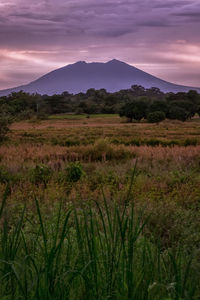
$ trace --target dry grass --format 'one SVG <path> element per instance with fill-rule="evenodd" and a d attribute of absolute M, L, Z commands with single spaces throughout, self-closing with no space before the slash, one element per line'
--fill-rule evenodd
<path fill-rule="evenodd" d="M 67 162 L 76 161 L 87 162 L 87 163 L 99 161 L 103 163 L 110 160 L 122 160 L 124 161 L 131 158 L 137 158 L 139 165 L 151 164 L 151 166 L 161 164 L 165 165 L 171 163 L 178 167 L 184 166 L 188 166 L 195 163 L 197 168 L 200 166 L 200 146 L 194 146 L 182 147 L 178 146 L 170 147 L 155 146 L 157 147 L 145 146 L 118 146 L 107 143 L 103 139 L 103 144 L 100 139 L 94 145 L 80 146 L 66 147 L 47 145 L 37 145 L 25 144 L 14 146 L 15 145 L 1 146 L 0 149 L 0 156 L 1 164 L 16 172 L 23 168 L 34 165 L 38 163 L 42 163 L 47 164 L 55 170 L 62 169 Z"/>
<path fill-rule="evenodd" d="M 28 182 L 28 172 L 38 164 L 45 164 L 56 174 L 65 169 L 69 162 L 75 161 L 79 161 L 83 164 L 85 172 L 87 176 L 81 189 L 85 199 L 89 197 L 90 193 L 96 193 L 100 183 L 106 188 L 118 191 L 125 189 L 127 183 L 126 178 L 128 173 L 137 160 L 138 171 L 143 173 L 137 177 L 137 183 L 135 189 L 135 195 L 139 198 L 161 198 L 163 194 L 169 194 L 172 190 L 180 191 L 185 203 L 187 197 L 191 194 L 195 200 L 200 193 L 198 186 L 200 177 L 198 175 L 200 167 L 200 145 L 194 146 L 180 146 L 166 147 L 158 146 L 154 147 L 150 146 L 126 146 L 122 144 L 117 145 L 113 144 L 113 140 L 121 140 L 125 142 L 135 138 L 161 138 L 166 140 L 170 140 L 175 138 L 179 141 L 189 138 L 195 138 L 199 139 L 198 133 L 200 133 L 199 120 L 197 119 L 184 123 L 176 121 L 172 122 L 165 121 L 159 125 L 150 125 L 145 123 L 137 124 L 122 124 L 118 116 L 110 118 L 87 119 L 90 125 L 82 127 L 82 120 L 53 120 L 43 121 L 39 124 L 34 124 L 35 128 L 24 128 L 24 122 L 14 124 L 8 143 L 0 146 L 0 165 L 15 174 L 20 173 L 24 180 Z M 69 141 L 76 141 L 70 147 L 58 145 L 66 139 Z M 189 192 L 192 186 L 187 185 L 187 174 L 190 175 L 189 183 L 193 185 L 194 194 Z M 59 195 L 64 194 L 62 189 L 58 184 Z M 54 183 L 49 183 L 49 187 L 54 186 L 57 179 L 53 179 Z M 22 195 L 26 189 L 26 182 L 22 189 Z M 27 183 L 29 193 L 33 187 Z M 111 120 L 114 122 L 107 127 L 107 122 Z M 17 194 L 20 186 L 14 187 Z M 52 139 L 56 140 L 59 144 L 52 143 Z M 72 127 L 74 122 L 76 122 L 76 127 Z M 33 126 L 33 124 L 25 123 L 29 126 Z M 41 126 L 46 126 L 46 128 L 41 129 Z M 180 199 L 176 192 L 176 198 Z"/>
<path fill-rule="evenodd" d="M 113 117 L 111 118 L 96 118 L 86 119 L 86 121 L 80 120 L 52 120 L 42 121 L 38 123 L 22 122 L 14 123 L 11 128 L 12 130 L 10 137 L 11 143 L 51 143 L 56 140 L 59 144 L 66 140 L 71 139 L 82 144 L 89 144 L 100 138 L 109 138 L 111 142 L 113 139 L 119 143 L 127 144 L 134 140 L 141 140 L 158 139 L 162 141 L 175 141 L 183 144 L 186 139 L 195 139 L 198 145 L 200 142 L 200 123 L 198 118 L 184 123 L 177 121 L 165 121 L 158 125 L 143 123 L 122 123 L 122 120 L 118 117 Z"/>

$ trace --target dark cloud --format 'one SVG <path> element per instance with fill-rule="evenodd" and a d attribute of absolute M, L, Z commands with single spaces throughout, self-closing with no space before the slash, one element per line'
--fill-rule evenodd
<path fill-rule="evenodd" d="M 180 17 L 185 17 L 184 19 L 188 20 L 186 21 L 195 22 L 200 22 L 200 10 L 196 11 L 193 11 L 181 12 L 174 14 L 175 16 Z"/>
<path fill-rule="evenodd" d="M 191 1 L 186 1 L 188 0 L 184 1 L 180 0 L 175 1 L 171 0 L 173 1 L 157 1 L 153 2 L 153 7 L 156 8 L 164 8 L 162 9 L 171 8 L 169 9 L 179 7 L 186 6 L 191 4 Z"/>
<path fill-rule="evenodd" d="M 166 20 L 148 20 L 141 22 L 137 23 L 137 26 L 141 26 L 154 27 L 166 27 L 175 26 L 172 24 L 170 24 L 170 22 Z"/>
<path fill-rule="evenodd" d="M 178 13 L 175 15 L 180 16 L 185 16 L 194 17 L 198 17 L 199 19 L 200 15 L 200 9 L 199 11 L 195 11 L 187 12 Z"/>

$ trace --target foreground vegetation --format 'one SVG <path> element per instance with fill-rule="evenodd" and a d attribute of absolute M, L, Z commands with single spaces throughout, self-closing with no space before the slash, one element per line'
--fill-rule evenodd
<path fill-rule="evenodd" d="M 35 217 L 25 207 L 13 223 L 4 211 L 8 187 L 2 199 L 1 214 L 4 218 L 1 233 L 1 258 L 0 262 L 1 286 L 0 291 L 1 299 L 101 299 L 109 298 L 114 299 L 195 299 L 198 295 L 199 289 L 197 277 L 198 273 L 192 265 L 192 256 L 179 245 L 168 248 L 162 246 L 161 239 L 160 241 L 153 231 L 149 236 L 145 234 L 145 226 L 148 221 L 143 210 L 135 212 L 134 204 L 129 205 L 130 198 L 130 192 L 121 204 L 112 202 L 110 206 L 105 198 L 103 205 L 95 202 L 96 208 L 89 204 L 80 203 L 80 207 L 76 208 L 69 204 L 64 210 L 61 201 L 58 208 L 53 207 L 55 212 L 51 215 L 51 222 L 47 218 L 47 214 L 42 213 L 37 199 L 35 199 L 36 212 Z"/>
<path fill-rule="evenodd" d="M 64 114 L 62 118 L 35 122 L 30 121 L 13 123 L 8 137 L 0 147 L 0 294 L 0 299 L 159 299 L 189 299 L 200 299 L 200 223 L 199 219 L 200 199 L 200 133 L 199 118 L 184 123 L 176 121 L 165 121 L 158 125 L 143 123 L 122 123 L 118 116 L 112 115 L 108 119 L 103 115 L 83 119 L 81 114 L 75 121 Z"/>

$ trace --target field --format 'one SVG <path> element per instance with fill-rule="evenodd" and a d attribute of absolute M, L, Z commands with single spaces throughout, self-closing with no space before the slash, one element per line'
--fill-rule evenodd
<path fill-rule="evenodd" d="M 96 115 L 92 116 L 54 115 L 50 119 L 42 121 L 35 120 L 13 123 L 8 138 L 0 147 L 0 195 L 2 202 L 0 209 L 0 299 L 121 299 L 184 300 L 200 299 L 200 135 L 200 119 L 196 118 L 186 122 L 172 121 L 166 120 L 158 125 L 145 123 L 127 123 L 116 115 Z"/>

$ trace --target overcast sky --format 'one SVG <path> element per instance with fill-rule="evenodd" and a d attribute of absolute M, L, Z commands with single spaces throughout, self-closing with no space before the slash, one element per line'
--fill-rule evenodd
<path fill-rule="evenodd" d="M 66 0 L 0 0 L 0 89 L 27 83 L 52 70 L 77 61 L 84 60 L 88 62 L 97 61 L 105 62 L 114 58 L 121 60 L 168 81 L 191 86 L 200 86 L 200 0 Z"/>

